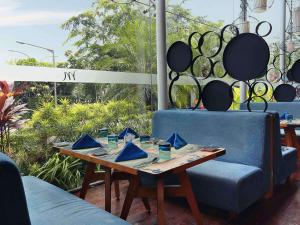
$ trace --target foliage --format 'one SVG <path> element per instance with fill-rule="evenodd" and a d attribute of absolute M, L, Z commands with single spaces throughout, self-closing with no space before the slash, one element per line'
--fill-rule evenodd
<path fill-rule="evenodd" d="M 72 17 L 62 25 L 63 29 L 69 32 L 67 42 L 72 43 L 75 50 L 69 50 L 65 52 L 68 59 L 69 67 L 74 68 L 126 72 L 124 71 L 147 73 L 156 73 L 156 41 L 155 33 L 156 27 L 154 14 L 154 10 L 137 4 L 116 4 L 109 0 L 99 0 L 94 2 L 93 6 L 88 10 L 76 16 Z M 212 28 L 198 22 L 204 18 L 192 16 L 191 11 L 183 8 L 180 3 L 175 5 L 169 5 L 169 10 L 176 13 L 177 15 L 167 13 L 167 22 L 168 36 L 167 43 L 169 47 L 174 42 L 180 40 L 187 42 L 189 34 L 195 31 L 202 33 Z M 96 89 L 94 84 L 89 84 L 81 93 L 85 96 L 94 96 L 98 96 L 98 100 L 105 102 L 113 97 L 116 100 L 127 99 L 129 96 L 146 103 L 146 105 L 150 105 L 155 94 L 155 90 L 151 87 L 146 87 L 140 88 L 135 85 L 115 85 L 99 84 Z M 214 49 L 217 41 L 213 38 L 206 42 L 205 49 Z M 196 67 L 204 71 L 207 66 L 207 60 L 203 63 L 200 59 Z M 209 23 L 209 25 L 220 27 L 222 23 Z"/>
<path fill-rule="evenodd" d="M 82 104 L 80 103 L 72 104 L 66 99 L 62 99 L 57 107 L 54 107 L 52 102 L 43 103 L 38 109 L 33 112 L 31 120 L 27 122 L 25 127 L 13 133 L 11 139 L 12 156 L 16 161 L 20 169 L 23 174 L 39 175 L 41 178 L 67 189 L 72 188 L 78 184 L 79 180 L 77 171 L 81 169 L 77 164 L 73 167 L 73 161 L 62 157 L 58 157 L 52 147 L 53 142 L 62 141 L 75 141 L 82 133 L 88 133 L 95 137 L 98 137 L 98 130 L 103 127 L 107 127 L 110 133 L 118 133 L 126 127 L 131 127 L 141 133 L 151 134 L 151 118 L 152 114 L 139 107 L 134 103 L 123 100 L 119 101 L 112 101 L 105 103 Z M 74 176 L 69 177 L 69 167 L 74 172 Z M 64 168 L 57 168 L 60 166 L 64 166 Z"/>
<path fill-rule="evenodd" d="M 59 153 L 55 153 L 43 166 L 39 167 L 36 163 L 32 168 L 31 174 L 39 178 L 65 189 L 70 189 L 78 187 L 81 183 L 81 164 L 80 160 L 69 157 L 64 157 L 59 155 Z"/>
<path fill-rule="evenodd" d="M 28 125 L 36 130 L 44 147 L 48 146 L 50 137 L 57 137 L 62 141 L 74 141 L 83 133 L 87 133 L 96 136 L 99 129 L 103 127 L 107 127 L 111 133 L 116 133 L 128 126 L 138 130 L 144 129 L 145 125 L 140 121 L 145 119 L 146 126 L 149 132 L 150 114 L 145 115 L 141 114 L 140 108 L 133 103 L 124 100 L 118 101 L 111 101 L 105 104 L 101 103 L 85 104 L 78 103 L 76 104 L 69 104 L 68 99 L 63 99 L 58 107 L 53 107 L 53 103 L 45 103 L 37 110 L 33 113 L 32 118 Z"/>
<path fill-rule="evenodd" d="M 15 96 L 20 95 L 21 93 L 22 88 L 18 88 L 17 90 L 13 91 L 12 89 L 6 81 L 0 81 L 0 89 L 1 87 L 0 96 L 0 150 L 3 152 L 10 148 L 10 135 L 12 131 L 21 127 L 25 121 L 21 116 L 28 111 L 26 107 L 24 106 L 27 104 L 16 105 L 15 102 Z"/>

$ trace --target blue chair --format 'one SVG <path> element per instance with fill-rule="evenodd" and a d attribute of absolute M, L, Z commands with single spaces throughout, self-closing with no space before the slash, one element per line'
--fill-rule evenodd
<path fill-rule="evenodd" d="M 1 215 L 0 224 L 7 225 L 113 225 L 115 224 L 126 225 L 130 224 L 125 221 L 78 198 L 59 188 L 37 178 L 28 176 L 21 178 L 20 174 L 14 162 L 4 154 L 0 153 L 0 209 Z"/>
<path fill-rule="evenodd" d="M 219 112 L 199 111 L 177 110 L 156 111 L 153 118 L 153 136 L 158 138 L 165 139 L 173 132 L 178 132 L 188 143 L 204 145 L 213 145 L 225 147 L 226 151 L 225 155 L 194 167 L 188 170 L 189 174 L 197 200 L 208 205 L 236 213 L 239 213 L 264 196 L 272 190 L 271 182 L 272 172 L 270 164 L 271 140 L 271 116 L 267 113 L 233 112 Z"/>

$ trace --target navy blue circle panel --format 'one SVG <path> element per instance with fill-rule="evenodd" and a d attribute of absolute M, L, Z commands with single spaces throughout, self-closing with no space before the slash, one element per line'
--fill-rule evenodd
<path fill-rule="evenodd" d="M 296 96 L 296 90 L 292 85 L 286 84 L 282 84 L 278 86 L 277 86 L 274 92 L 274 97 L 277 102 L 290 102 L 294 100 Z"/>
<path fill-rule="evenodd" d="M 293 80 L 294 81 L 298 83 L 300 83 L 300 59 L 298 59 L 293 65 L 291 71 L 291 76 Z"/>
<path fill-rule="evenodd" d="M 293 74 L 292 75 L 292 70 L 291 69 L 287 71 L 286 76 L 287 77 L 289 81 L 294 81 Z"/>
<path fill-rule="evenodd" d="M 181 41 L 176 41 L 178 42 L 173 43 L 168 50 L 167 55 L 167 62 L 170 69 L 175 72 L 183 72 L 189 68 L 192 62 L 192 50 L 190 46 L 185 43 Z"/>
<path fill-rule="evenodd" d="M 231 86 L 226 83 L 222 81 L 216 80 L 215 80 L 206 84 L 206 85 L 203 90 L 202 94 L 202 98 L 203 104 L 206 109 L 210 111 L 227 111 L 230 107 L 233 101 L 233 94 Z"/>
<path fill-rule="evenodd" d="M 225 49 L 223 55 L 223 61 L 224 67 L 228 74 L 233 78 L 240 81 L 245 81 L 254 79 L 263 75 L 266 71 L 269 61 L 270 55 L 270 51 L 268 45 L 264 39 L 257 34 L 249 33 L 244 33 L 237 36 L 230 40 Z"/>

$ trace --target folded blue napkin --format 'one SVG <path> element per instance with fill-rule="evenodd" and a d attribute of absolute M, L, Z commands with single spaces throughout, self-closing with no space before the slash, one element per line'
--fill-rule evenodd
<path fill-rule="evenodd" d="M 287 120 L 287 119 L 290 114 L 287 112 L 285 112 L 280 115 L 280 120 Z"/>
<path fill-rule="evenodd" d="M 115 160 L 117 162 L 132 160 L 136 159 L 147 158 L 148 156 L 148 154 L 137 146 L 132 143 L 133 142 L 128 142 L 124 147 L 123 149 L 119 154 Z"/>
<path fill-rule="evenodd" d="M 126 127 L 128 128 L 126 128 L 120 133 L 118 137 L 119 139 L 123 139 L 124 137 L 125 136 L 129 133 L 135 135 L 135 138 L 138 138 L 139 136 L 137 132 L 136 133 L 133 129 Z"/>
<path fill-rule="evenodd" d="M 176 148 L 174 149 L 179 149 L 185 146 L 186 144 L 187 146 L 187 142 L 177 133 L 173 133 L 167 140 L 167 142 L 169 142 L 173 148 L 174 147 Z"/>
<path fill-rule="evenodd" d="M 86 134 L 82 135 L 72 146 L 72 149 L 84 149 L 88 148 L 103 147 L 100 143 L 96 141 L 88 134 Z"/>

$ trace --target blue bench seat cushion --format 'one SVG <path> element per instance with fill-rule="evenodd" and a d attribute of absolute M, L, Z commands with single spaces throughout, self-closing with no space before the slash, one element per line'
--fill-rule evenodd
<path fill-rule="evenodd" d="M 281 160 L 282 165 L 281 167 L 283 171 L 278 175 L 278 183 L 282 183 L 286 181 L 287 175 L 289 175 L 296 171 L 297 163 L 297 152 L 296 148 L 292 147 L 281 146 L 282 154 L 282 162 Z"/>
<path fill-rule="evenodd" d="M 22 178 L 29 212 L 31 223 L 33 225 L 112 225 L 116 224 L 121 225 L 127 225 L 130 224 L 113 215 L 88 203 L 69 193 L 55 186 L 34 177 L 27 176 Z"/>
<path fill-rule="evenodd" d="M 194 192 L 198 201 L 214 207 L 220 208 L 238 213 L 242 211 L 261 197 L 264 193 L 263 182 L 256 182 L 263 180 L 263 173 L 261 169 L 256 167 L 240 164 L 212 160 L 194 167 L 188 170 L 188 174 L 191 180 L 193 189 Z"/>

